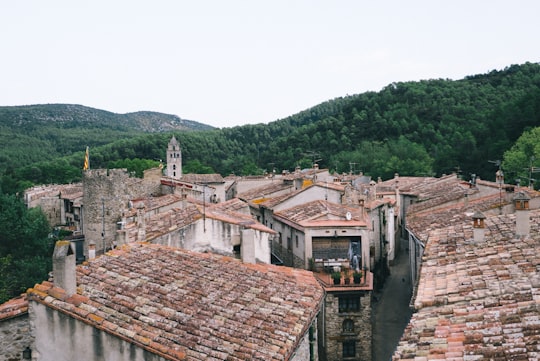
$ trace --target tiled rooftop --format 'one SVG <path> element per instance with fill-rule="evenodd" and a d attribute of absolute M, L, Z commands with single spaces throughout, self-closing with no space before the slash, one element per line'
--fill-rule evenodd
<path fill-rule="evenodd" d="M 366 222 L 362 210 L 321 200 L 317 200 L 274 213 L 274 217 L 277 219 L 281 218 L 297 224 L 304 227 L 313 226 L 323 226 L 327 225 L 338 226 L 366 226 Z M 346 220 L 346 213 L 351 212 L 351 220 Z"/>
<path fill-rule="evenodd" d="M 484 241 L 474 243 L 472 222 L 458 223 L 430 231 L 424 254 L 414 306 L 417 311 L 413 316 L 401 340 L 393 360 L 536 360 L 540 359 L 540 251 L 540 210 L 530 211 L 531 236 L 515 238 L 515 215 L 488 216 L 485 221 L 486 229 Z"/>
<path fill-rule="evenodd" d="M 251 189 L 249 191 L 241 193 L 237 197 L 248 202 L 260 199 L 270 198 L 274 197 L 278 194 L 282 194 L 285 192 L 291 192 L 295 191 L 294 185 L 291 183 L 287 183 L 280 180 L 273 182 L 273 183 Z"/>
<path fill-rule="evenodd" d="M 225 182 L 223 178 L 220 174 L 183 174 L 180 180 L 186 182 L 195 184 L 198 183 L 202 184 L 211 183 L 223 183 Z"/>
<path fill-rule="evenodd" d="M 112 251 L 77 268 L 78 294 L 69 296 L 49 282 L 38 284 L 28 292 L 29 299 L 45 304 L 97 328 L 131 341 L 138 346 L 171 360 L 288 360 L 301 336 L 305 333 L 319 310 L 323 297 L 323 290 L 311 272 L 286 267 L 258 264 L 244 264 L 235 259 L 208 253 L 204 254 L 147 244 L 133 244 Z"/>
<path fill-rule="evenodd" d="M 245 202 L 237 198 L 233 198 L 224 202 L 221 202 L 209 205 L 207 206 L 210 208 L 227 212 L 231 211 L 232 212 L 238 212 L 248 214 L 250 214 L 249 205 Z"/>
<path fill-rule="evenodd" d="M 20 296 L 12 299 L 0 305 L 0 321 L 5 320 L 22 315 L 26 314 L 28 310 L 28 301 L 25 293 Z"/>
<path fill-rule="evenodd" d="M 492 213 L 499 213 L 499 207 L 502 203 L 498 192 L 490 195 L 465 201 L 465 197 L 456 202 L 450 203 L 436 208 L 420 209 L 411 207 L 407 215 L 407 226 L 409 230 L 413 231 L 418 238 L 422 240 L 426 240 L 430 231 L 434 230 L 452 225 L 458 225 L 472 222 L 471 215 L 478 211 L 487 214 Z M 540 193 L 523 188 L 520 191 L 525 191 L 531 198 L 540 197 Z M 503 199 L 504 206 L 511 203 Z"/>

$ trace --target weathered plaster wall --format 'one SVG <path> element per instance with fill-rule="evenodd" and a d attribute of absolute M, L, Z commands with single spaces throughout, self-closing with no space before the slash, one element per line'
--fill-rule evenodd
<path fill-rule="evenodd" d="M 22 351 L 27 347 L 33 348 L 34 339 L 33 336 L 30 332 L 30 326 L 28 314 L 0 321 L 0 361 L 13 361 L 22 359 Z"/>
<path fill-rule="evenodd" d="M 35 343 L 32 349 L 32 358 L 36 361 L 88 361 L 103 360 L 126 361 L 164 361 L 165 359 L 149 352 L 133 344 L 84 323 L 57 311 L 51 309 L 37 302 L 30 301 L 30 322 L 35 333 Z"/>
<path fill-rule="evenodd" d="M 310 341 L 309 333 L 309 329 L 303 336 L 294 354 L 289 361 L 308 361 L 315 360 L 315 361 L 319 360 L 318 350 L 317 343 L 317 332 L 315 327 L 314 327 L 313 337 Z M 313 358 L 310 357 L 313 352 Z M 314 323 L 316 327 L 317 322 Z"/>
<path fill-rule="evenodd" d="M 210 251 L 216 253 L 228 255 L 233 255 L 233 247 L 242 242 L 241 231 L 241 226 L 232 224 L 209 218 L 204 219 L 206 220 L 201 219 L 189 226 L 178 229 L 172 230 L 166 234 L 155 238 L 151 240 L 152 243 L 201 252 Z M 266 263 L 270 263 L 270 247 L 269 240 L 270 234 L 254 230 L 254 235 L 255 257 L 260 261 Z"/>

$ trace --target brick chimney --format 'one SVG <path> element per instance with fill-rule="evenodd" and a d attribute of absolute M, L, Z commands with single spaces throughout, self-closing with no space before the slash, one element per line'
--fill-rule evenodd
<path fill-rule="evenodd" d="M 529 205 L 530 197 L 524 192 L 519 192 L 514 196 L 513 201 L 515 209 L 516 219 L 516 236 L 525 236 L 529 235 L 530 229 L 530 224 Z"/>
<path fill-rule="evenodd" d="M 475 243 L 479 243 L 484 241 L 485 237 L 485 219 L 486 217 L 480 212 L 478 211 L 473 214 L 472 219 L 473 217 L 473 238 Z"/>
<path fill-rule="evenodd" d="M 65 290 L 66 294 L 69 296 L 76 293 L 76 258 L 73 246 L 70 241 L 57 241 L 53 253 L 53 279 L 54 285 Z"/>

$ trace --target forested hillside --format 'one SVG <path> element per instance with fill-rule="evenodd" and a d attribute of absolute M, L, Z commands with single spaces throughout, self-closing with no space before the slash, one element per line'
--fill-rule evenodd
<path fill-rule="evenodd" d="M 437 175 L 459 171 L 466 180 L 472 172 L 484 179 L 494 179 L 494 161 L 503 159 L 504 153 L 512 148 L 516 141 L 524 132 L 540 126 L 540 64 L 526 63 L 459 80 L 440 79 L 393 83 L 378 92 L 369 92 L 331 100 L 284 119 L 266 124 L 250 125 L 199 132 L 173 132 L 122 139 L 106 145 L 91 148 L 91 164 L 92 168 L 124 166 L 135 168 L 155 164 L 164 157 L 168 140 L 173 133 L 182 145 L 185 172 L 217 172 L 223 174 L 255 174 L 273 170 L 292 170 L 296 166 L 309 167 L 313 161 L 338 172 L 361 171 L 374 177 L 390 178 L 396 172 L 405 175 Z M 33 163 L 23 167 L 17 167 L 3 174 L 2 186 L 5 191 L 17 189 L 32 183 L 67 182 L 80 180 L 84 148 L 79 146 L 80 152 L 54 161 Z M 35 126 L 36 137 L 45 143 L 48 137 Z M 519 176 L 519 169 L 517 165 L 509 177 Z M 74 131 L 83 131 L 84 127 L 77 125 Z"/>
<path fill-rule="evenodd" d="M 87 145 L 93 147 L 111 143 L 119 139 L 130 138 L 141 134 L 171 131 L 198 130 L 206 130 L 212 127 L 193 121 L 182 119 L 175 115 L 152 112 L 140 112 L 124 114 L 118 114 L 78 105 L 56 104 L 0 107 L 0 142 L 2 149 L 0 156 L 0 170 L 7 170 L 46 160 L 50 160 L 84 150 Z"/>

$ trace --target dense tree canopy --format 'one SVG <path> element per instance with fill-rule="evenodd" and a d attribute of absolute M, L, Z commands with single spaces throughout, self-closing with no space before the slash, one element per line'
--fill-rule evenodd
<path fill-rule="evenodd" d="M 511 149 L 505 152 L 502 165 L 505 172 L 507 184 L 519 180 L 520 185 L 528 185 L 534 183 L 535 177 L 538 177 L 540 172 L 540 127 L 537 127 L 524 132 Z"/>
<path fill-rule="evenodd" d="M 207 131 L 173 132 L 181 144 L 185 168 L 184 172 L 235 174 L 260 173 L 273 170 L 293 170 L 296 166 L 309 167 L 316 161 L 323 167 L 341 172 L 349 171 L 352 163 L 367 175 L 385 178 L 397 173 L 404 175 L 439 175 L 461 170 L 464 178 L 474 173 L 485 179 L 493 179 L 494 173 L 490 160 L 502 159 L 504 152 L 510 149 L 523 132 L 540 125 L 540 64 L 526 63 L 485 74 L 470 76 L 460 80 L 439 79 L 393 83 L 378 92 L 369 92 L 330 100 L 294 115 L 268 124 L 256 124 Z M 82 145 L 79 151 L 65 157 L 44 161 L 37 161 L 38 157 L 16 166 L 12 164 L 0 173 L 2 189 L 6 192 L 16 192 L 33 183 L 64 183 L 80 180 L 84 154 Z M 173 133 L 125 137 L 105 145 L 91 147 L 91 168 L 115 167 L 132 159 L 157 161 L 164 158 L 168 142 Z M 53 136 L 37 138 L 37 146 L 47 150 L 50 142 L 57 144 Z M 33 153 L 29 149 L 20 148 L 25 152 Z M 148 166 L 154 163 L 143 161 Z"/>
<path fill-rule="evenodd" d="M 20 199 L 13 195 L 0 194 L 0 303 L 25 291 L 29 287 L 47 278 L 47 274 L 51 271 L 52 242 L 49 238 L 50 227 L 45 216 L 39 208 L 27 209 Z"/>

